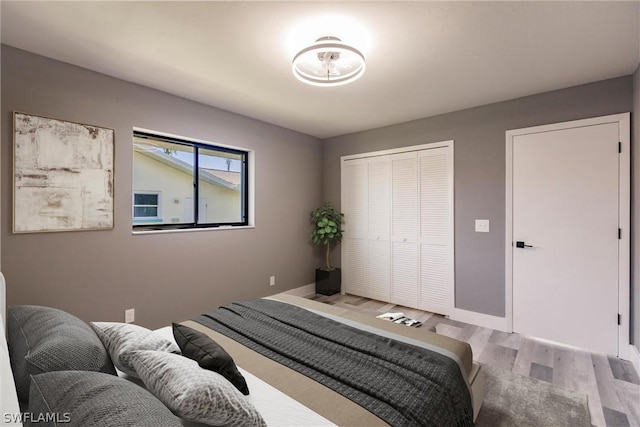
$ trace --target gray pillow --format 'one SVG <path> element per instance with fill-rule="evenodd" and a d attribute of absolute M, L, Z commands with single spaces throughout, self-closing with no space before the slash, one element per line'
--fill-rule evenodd
<path fill-rule="evenodd" d="M 59 309 L 30 305 L 9 307 L 7 315 L 8 343 L 11 364 L 18 396 L 22 402 L 28 402 L 30 377 L 44 372 L 68 370 L 99 371 L 115 375 L 115 370 L 108 353 L 95 333 L 86 323 L 74 316 Z"/>
<path fill-rule="evenodd" d="M 198 422 L 216 426 L 266 426 L 265 422 L 253 404 L 225 378 L 220 374 L 199 367 L 197 362 L 183 356 L 164 352 L 150 351 L 138 351 L 133 354 L 132 359 L 133 365 L 147 388 L 177 415 L 186 420 Z"/>
<path fill-rule="evenodd" d="M 116 376 L 96 372 L 76 371 L 61 371 L 41 374 L 32 377 L 30 392 L 29 412 L 34 426 L 91 426 L 112 427 L 135 426 L 164 427 L 183 426 L 179 419 L 147 390 L 131 382 Z"/>
<path fill-rule="evenodd" d="M 107 349 L 115 366 L 123 372 L 127 374 L 135 377 L 139 376 L 136 372 L 130 360 L 132 353 L 139 350 L 152 350 L 168 352 L 179 354 L 181 353 L 180 349 L 174 341 L 168 339 L 159 332 L 152 331 L 144 327 L 132 324 L 113 322 L 91 322 L 91 325 L 99 338 Z"/>

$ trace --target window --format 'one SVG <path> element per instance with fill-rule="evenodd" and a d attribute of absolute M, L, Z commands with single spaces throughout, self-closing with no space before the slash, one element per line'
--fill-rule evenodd
<path fill-rule="evenodd" d="M 225 147 L 178 137 L 160 135 L 134 130 L 133 139 L 134 166 L 133 175 L 133 228 L 138 231 L 172 229 L 207 228 L 225 226 L 248 226 L 249 191 L 248 186 L 248 167 L 249 151 L 236 148 Z"/>
<path fill-rule="evenodd" d="M 138 192 L 134 192 L 133 209 L 133 219 L 134 223 L 139 223 L 143 222 L 145 223 L 161 221 L 160 210 L 160 193 Z"/>

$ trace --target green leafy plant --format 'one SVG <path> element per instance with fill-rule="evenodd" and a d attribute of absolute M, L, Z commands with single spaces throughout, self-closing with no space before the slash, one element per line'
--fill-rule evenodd
<path fill-rule="evenodd" d="M 334 209 L 330 202 L 326 202 L 320 207 L 311 212 L 310 219 L 315 227 L 311 234 L 311 241 L 317 245 L 325 245 L 326 249 L 325 257 L 326 261 L 326 266 L 321 270 L 331 271 L 335 269 L 330 266 L 329 254 L 330 255 L 331 246 L 338 244 L 342 241 L 342 235 L 343 231 L 341 226 L 344 222 L 344 215 Z"/>

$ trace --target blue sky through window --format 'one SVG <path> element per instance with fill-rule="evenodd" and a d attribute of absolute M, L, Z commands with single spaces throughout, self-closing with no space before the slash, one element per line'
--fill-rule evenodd
<path fill-rule="evenodd" d="M 227 157 L 220 157 L 207 154 L 200 154 L 199 163 L 200 168 L 211 169 L 215 169 L 225 171 L 227 170 Z M 171 155 L 193 166 L 193 153 L 182 151 L 172 151 Z M 237 159 L 230 159 L 231 161 L 228 169 L 232 172 L 241 172 L 241 161 Z"/>

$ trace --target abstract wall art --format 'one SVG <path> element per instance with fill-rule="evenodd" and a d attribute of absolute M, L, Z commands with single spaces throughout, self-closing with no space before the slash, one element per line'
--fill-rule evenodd
<path fill-rule="evenodd" d="M 114 130 L 97 126 L 65 121 L 18 112 L 14 112 L 14 176 L 13 199 L 13 233 L 20 233 L 110 229 L 114 228 Z"/>

